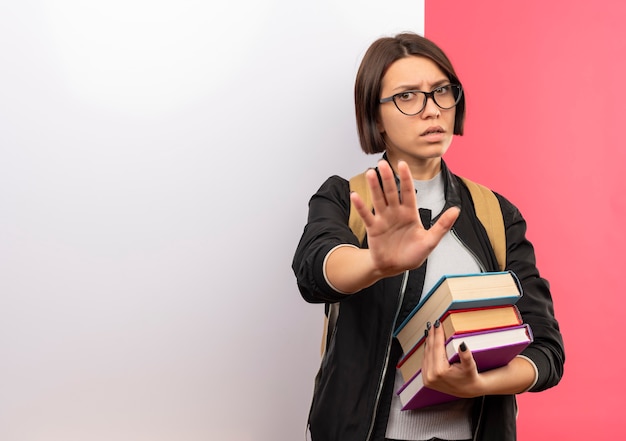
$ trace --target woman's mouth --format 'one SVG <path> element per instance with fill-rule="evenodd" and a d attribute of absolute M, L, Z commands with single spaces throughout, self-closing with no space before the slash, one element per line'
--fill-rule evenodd
<path fill-rule="evenodd" d="M 438 126 L 432 126 L 434 127 L 430 127 L 421 134 L 421 136 L 425 136 L 436 135 L 445 133 L 444 129 L 442 127 Z"/>

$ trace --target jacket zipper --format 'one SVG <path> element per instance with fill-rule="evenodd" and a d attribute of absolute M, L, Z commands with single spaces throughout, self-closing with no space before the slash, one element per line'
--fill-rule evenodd
<path fill-rule="evenodd" d="M 399 300 L 388 341 L 384 362 L 383 369 L 379 378 L 379 382 L 377 388 L 375 403 L 367 436 L 366 441 L 370 440 L 373 432 L 376 420 L 376 416 L 382 392 L 387 371 L 392 344 L 395 325 L 401 309 L 405 293 L 408 280 L 409 271 L 408 270 L 404 272 L 400 290 L 398 296 Z"/>
<path fill-rule="evenodd" d="M 480 271 L 482 272 L 486 272 L 486 268 L 485 267 L 478 257 L 468 245 L 459 237 L 454 228 L 450 230 L 453 236 L 463 247 L 473 258 L 479 267 Z"/>
<path fill-rule="evenodd" d="M 472 439 L 472 441 L 477 441 L 479 428 L 482 422 L 483 417 L 484 405 L 484 404 L 485 396 L 481 397 L 480 409 L 479 416 L 476 423 L 476 427 L 473 434 Z"/>

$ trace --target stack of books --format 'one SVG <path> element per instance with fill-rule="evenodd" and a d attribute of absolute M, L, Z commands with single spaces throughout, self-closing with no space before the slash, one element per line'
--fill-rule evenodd
<path fill-rule="evenodd" d="M 421 376 L 421 368 L 424 355 L 425 330 L 428 322 L 433 323 L 439 319 L 445 335 L 447 356 L 450 363 L 459 362 L 458 352 L 460 344 L 464 342 L 473 355 L 480 372 L 506 365 L 533 341 L 531 328 L 524 323 L 518 309 L 515 304 L 522 295 L 521 286 L 516 276 L 509 271 L 470 274 L 448 275 L 442 277 L 398 327 L 394 334 L 400 343 L 404 353 L 397 366 L 401 373 L 405 383 L 397 392 L 400 398 L 404 410 L 416 409 L 457 399 L 453 396 L 424 387 Z"/>

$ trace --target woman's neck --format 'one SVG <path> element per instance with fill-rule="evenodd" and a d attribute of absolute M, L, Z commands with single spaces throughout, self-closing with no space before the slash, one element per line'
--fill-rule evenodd
<path fill-rule="evenodd" d="M 397 165 L 398 161 L 403 160 L 408 163 L 413 179 L 418 180 L 429 180 L 435 177 L 441 170 L 441 163 L 442 159 L 441 157 L 429 158 L 409 158 L 397 157 L 394 155 L 387 152 L 387 158 L 393 169 L 397 171 Z"/>

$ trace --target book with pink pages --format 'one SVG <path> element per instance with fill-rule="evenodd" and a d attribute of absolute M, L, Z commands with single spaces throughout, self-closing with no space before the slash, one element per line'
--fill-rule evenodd
<path fill-rule="evenodd" d="M 495 329 L 472 333 L 454 335 L 446 342 L 446 349 L 449 362 L 454 363 L 459 361 L 458 353 L 460 344 L 464 342 L 474 358 L 480 372 L 503 366 L 507 364 L 524 350 L 533 340 L 532 331 L 526 323 L 516 326 Z M 401 410 L 412 410 L 456 400 L 457 397 L 424 387 L 420 370 L 397 391 L 403 406 Z"/>

